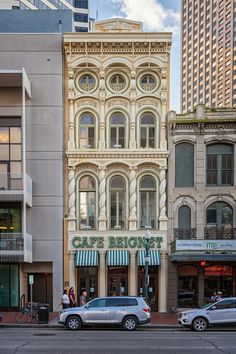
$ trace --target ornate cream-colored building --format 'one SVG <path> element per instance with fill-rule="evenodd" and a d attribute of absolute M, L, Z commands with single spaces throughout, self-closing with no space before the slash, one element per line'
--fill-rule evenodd
<path fill-rule="evenodd" d="M 169 105 L 169 67 L 171 40 L 171 33 L 147 33 L 143 32 L 141 23 L 122 19 L 95 22 L 93 32 L 76 34 L 77 33 L 64 34 L 65 68 L 65 137 L 66 141 L 65 196 L 67 203 L 65 214 L 65 265 L 64 276 L 65 286 L 75 286 L 78 295 L 86 288 L 89 298 L 107 295 L 143 295 L 144 277 L 144 243 L 145 227 L 151 227 L 149 283 L 149 295 L 153 309 L 163 312 L 167 311 L 167 283 L 168 275 L 166 193 L 167 146 L 166 115 Z"/>

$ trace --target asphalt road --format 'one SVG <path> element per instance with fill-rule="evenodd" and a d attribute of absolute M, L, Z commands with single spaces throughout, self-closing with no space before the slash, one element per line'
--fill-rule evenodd
<path fill-rule="evenodd" d="M 6 328 L 0 327 L 0 354 L 20 354 L 24 353 L 31 354 L 43 354 L 47 353 L 66 354 L 74 353 L 99 354 L 101 353 L 106 354 L 140 354 L 154 353 L 163 354 L 206 354 L 236 354 L 236 330 L 228 331 L 210 330 L 203 333 L 198 333 L 187 330 L 139 329 L 133 333 L 117 329 L 118 330 L 96 330 L 92 329 L 88 330 L 82 330 L 78 332 L 72 332 L 65 329 L 19 328 Z"/>

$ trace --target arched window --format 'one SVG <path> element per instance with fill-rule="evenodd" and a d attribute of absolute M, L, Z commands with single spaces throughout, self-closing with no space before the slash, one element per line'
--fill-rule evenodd
<path fill-rule="evenodd" d="M 79 147 L 82 148 L 94 148 L 95 146 L 95 122 L 94 117 L 91 113 L 87 112 L 87 113 L 82 114 L 79 121 Z"/>
<path fill-rule="evenodd" d="M 126 205 L 125 190 L 126 192 L 125 182 L 124 178 L 123 178 L 119 176 L 116 176 L 111 179 L 110 184 L 110 225 L 111 229 L 124 229 L 125 225 L 126 209 L 125 210 Z"/>
<path fill-rule="evenodd" d="M 96 187 L 95 180 L 93 177 L 89 176 L 83 176 L 79 181 L 79 213 L 78 217 L 79 223 L 79 229 L 95 229 L 96 209 Z"/>
<path fill-rule="evenodd" d="M 178 211 L 178 228 L 179 229 L 175 230 L 175 236 L 179 239 L 189 239 L 194 238 L 194 234 L 192 229 L 191 228 L 191 209 L 187 206 L 183 205 L 185 206 L 181 206 Z M 177 231 L 177 235 L 176 233 Z"/>
<path fill-rule="evenodd" d="M 230 205 L 224 202 L 215 202 L 208 207 L 206 211 L 206 238 L 211 239 L 231 239 L 233 236 L 233 211 Z"/>
<path fill-rule="evenodd" d="M 193 187 L 194 185 L 194 148 L 192 144 L 186 143 L 180 143 L 176 145 L 175 150 L 175 186 L 178 187 Z"/>
<path fill-rule="evenodd" d="M 125 116 L 121 113 L 117 112 L 113 114 L 112 113 L 110 124 L 110 147 L 113 148 L 124 148 L 125 146 Z"/>
<path fill-rule="evenodd" d="M 140 147 L 143 148 L 154 148 L 155 146 L 155 137 L 156 127 L 155 118 L 153 114 L 149 113 L 144 113 L 141 118 L 141 122 L 140 141 Z"/>
<path fill-rule="evenodd" d="M 156 183 L 155 179 L 151 176 L 144 176 L 140 181 L 140 228 L 144 228 L 147 226 L 154 228 L 156 227 Z"/>
<path fill-rule="evenodd" d="M 207 185 L 212 186 L 233 185 L 234 181 L 233 180 L 233 146 L 228 144 L 215 144 L 207 146 L 207 154 L 206 158 L 207 162 L 206 181 Z"/>

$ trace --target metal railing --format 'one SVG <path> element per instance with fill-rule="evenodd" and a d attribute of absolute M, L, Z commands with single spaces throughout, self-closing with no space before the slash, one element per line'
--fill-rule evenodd
<path fill-rule="evenodd" d="M 236 239 L 236 229 L 234 228 L 224 228 L 220 229 L 215 227 L 206 227 L 204 231 L 204 238 L 210 240 L 231 240 Z"/>
<path fill-rule="evenodd" d="M 22 251 L 24 248 L 24 241 L 23 237 L 21 233 L 4 233 L 0 234 L 0 251 Z"/>
<path fill-rule="evenodd" d="M 175 228 L 174 231 L 174 238 L 176 239 L 185 240 L 192 239 L 196 239 L 196 228 L 187 229 L 181 228 Z"/>

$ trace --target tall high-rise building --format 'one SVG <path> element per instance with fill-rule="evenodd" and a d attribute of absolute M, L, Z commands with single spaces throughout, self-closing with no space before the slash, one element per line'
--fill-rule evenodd
<path fill-rule="evenodd" d="M 0 0 L 4 2 L 0 5 L 0 9 L 11 9 L 34 10 L 42 9 L 49 10 L 54 10 L 61 9 L 59 10 L 67 9 L 72 10 L 73 14 L 73 20 L 74 28 L 75 32 L 88 32 L 89 26 L 89 17 L 88 0 L 17 0 Z"/>
<path fill-rule="evenodd" d="M 236 37 L 234 26 L 234 21 L 236 13 L 236 8 L 234 5 L 234 0 L 203 0 L 199 1 L 191 0 L 182 0 L 182 51 L 181 74 L 181 108 L 184 113 L 195 109 L 196 105 L 200 103 L 205 103 L 206 107 L 231 107 L 235 105 L 236 101 L 236 72 L 234 69 L 234 61 L 236 54 L 234 43 Z"/>

